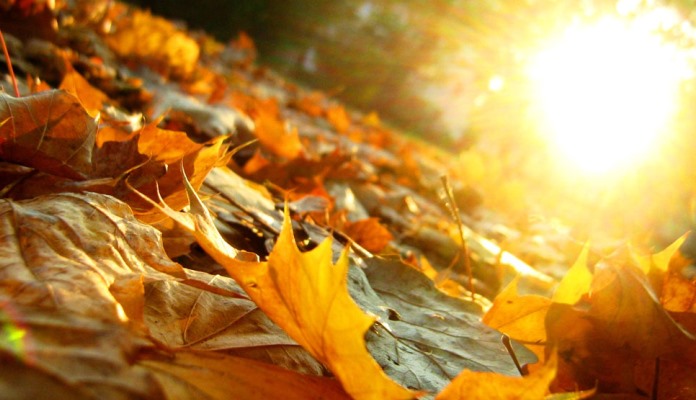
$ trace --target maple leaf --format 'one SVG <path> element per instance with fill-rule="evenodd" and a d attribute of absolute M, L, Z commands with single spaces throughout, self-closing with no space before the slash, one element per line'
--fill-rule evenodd
<path fill-rule="evenodd" d="M 0 158 L 5 160 L 43 170 L 50 171 L 54 175 L 79 180 L 87 179 L 92 170 L 92 155 L 97 127 L 96 121 L 88 115 L 76 97 L 64 91 L 52 90 L 20 98 L 15 98 L 5 93 L 0 93 L 0 120 L 8 120 L 0 128 Z"/>
<path fill-rule="evenodd" d="M 553 356 L 542 368 L 524 377 L 513 377 L 487 372 L 477 372 L 465 370 L 453 380 L 451 384 L 438 394 L 435 400 L 454 400 L 481 399 L 500 400 L 543 399 L 556 373 L 556 360 Z"/>
<path fill-rule="evenodd" d="M 78 98 L 81 103 L 90 116 L 96 117 L 101 109 L 104 103 L 108 100 L 108 96 L 98 89 L 94 88 L 83 76 L 76 71 L 74 69 L 70 63 L 66 62 L 68 69 L 61 82 L 59 88 L 64 90 Z"/>
<path fill-rule="evenodd" d="M 236 108 L 242 110 L 252 118 L 255 126 L 254 133 L 263 147 L 273 154 L 291 160 L 295 159 L 302 153 L 303 147 L 298 134 L 297 128 L 288 128 L 285 121 L 280 116 L 277 99 L 273 98 L 262 100 L 256 99 L 239 92 L 235 92 L 231 100 L 231 105 Z"/>
<path fill-rule="evenodd" d="M 181 215 L 163 205 L 162 210 L 192 232 L 200 244 L 215 260 L 221 264 L 265 313 L 294 339 L 334 373 L 348 394 L 357 399 L 408 399 L 416 397 L 417 393 L 404 388 L 388 378 L 366 349 L 363 336 L 376 319 L 367 315 L 357 306 L 348 293 L 346 278 L 349 264 L 346 252 L 342 253 L 337 263 L 333 265 L 332 258 L 331 241 L 327 239 L 310 252 L 301 253 L 295 243 L 287 209 L 280 234 L 267 262 L 256 262 L 242 261 L 243 253 L 228 245 L 216 229 L 209 213 L 191 186 L 186 184 L 192 213 Z"/>
<path fill-rule="evenodd" d="M 530 349 L 543 361 L 544 347 L 546 340 L 546 330 L 544 324 L 545 318 L 552 301 L 546 297 L 535 295 L 520 296 L 517 292 L 517 287 L 519 280 L 519 275 L 502 291 L 495 298 L 492 306 L 484 316 L 482 320 L 485 324 L 506 334 L 511 338 L 527 344 Z"/>
<path fill-rule="evenodd" d="M 554 302 L 549 309 L 546 318 L 548 341 L 547 348 L 556 346 L 561 356 L 556 386 L 561 389 L 572 389 L 576 387 L 593 387 L 597 381 L 601 391 L 632 393 L 636 390 L 649 391 L 652 383 L 649 377 L 654 373 L 652 365 L 656 358 L 671 360 L 678 363 L 687 363 L 696 348 L 692 335 L 675 322 L 660 304 L 641 268 L 631 264 L 627 257 L 600 262 L 595 268 L 589 296 L 575 305 Z M 648 372 L 641 372 L 640 367 L 648 364 Z"/>
<path fill-rule="evenodd" d="M 389 243 L 393 239 L 393 235 L 389 231 L 389 230 L 380 223 L 378 218 L 369 218 L 353 222 L 347 222 L 343 229 L 345 234 L 367 250 L 373 253 L 380 253 Z"/>
<path fill-rule="evenodd" d="M 572 305 L 578 302 L 583 296 L 590 292 L 593 276 L 589 270 L 587 265 L 590 248 L 590 244 L 586 243 L 576 261 L 566 273 L 556 289 L 552 298 L 553 302 Z"/>

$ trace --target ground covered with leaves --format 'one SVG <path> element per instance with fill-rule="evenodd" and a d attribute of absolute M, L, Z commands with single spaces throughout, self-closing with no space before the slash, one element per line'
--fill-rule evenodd
<path fill-rule="evenodd" d="M 517 234 L 521 259 L 500 247 L 500 230 L 514 231 L 501 216 L 483 208 L 478 190 L 461 183 L 459 171 L 444 152 L 390 130 L 375 115 L 352 112 L 322 93 L 306 91 L 256 64 L 253 40 L 243 35 L 226 45 L 148 13 L 106 0 L 48 6 L 45 2 L 1 2 L 0 23 L 17 80 L 16 94 L 8 68 L 0 104 L 0 388 L 4 398 L 378 399 L 571 399 L 684 399 L 696 397 L 695 283 L 682 273 L 688 262 L 677 253 L 680 242 L 653 256 L 629 249 L 596 261 L 585 250 L 563 277 L 529 266 L 565 262 L 557 246 L 536 246 Z"/>

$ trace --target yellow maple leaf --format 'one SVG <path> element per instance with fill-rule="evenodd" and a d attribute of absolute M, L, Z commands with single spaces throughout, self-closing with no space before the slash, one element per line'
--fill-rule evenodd
<path fill-rule="evenodd" d="M 546 340 L 545 320 L 547 312 L 551 304 L 551 300 L 545 297 L 536 295 L 518 295 L 517 288 L 520 279 L 518 275 L 503 291 L 497 295 L 490 310 L 483 316 L 482 320 L 485 324 L 506 334 L 516 340 L 526 343 L 528 348 L 534 352 L 540 360 L 544 360 L 544 347 Z"/>
<path fill-rule="evenodd" d="M 347 252 L 343 252 L 335 265 L 332 261 L 331 239 L 327 239 L 314 249 L 302 254 L 296 245 L 288 212 L 286 208 L 282 230 L 267 262 L 244 261 L 245 253 L 238 251 L 224 241 L 215 227 L 209 212 L 199 199 L 191 185 L 184 178 L 189 197 L 191 212 L 187 214 L 174 212 L 165 205 L 160 206 L 162 210 L 193 233 L 202 248 L 224 267 L 263 311 L 290 336 L 333 372 L 349 395 L 356 399 L 409 399 L 417 397 L 417 393 L 402 387 L 387 376 L 366 349 L 364 338 L 365 333 L 375 321 L 375 317 L 365 314 L 350 297 L 347 286 L 348 258 Z"/>
<path fill-rule="evenodd" d="M 587 265 L 590 246 L 587 242 L 578 258 L 573 265 L 567 272 L 556 289 L 552 298 L 553 302 L 572 305 L 576 303 L 587 293 L 589 293 L 593 277 Z"/>
<path fill-rule="evenodd" d="M 512 377 L 490 372 L 477 372 L 466 369 L 461 373 L 437 396 L 435 400 L 469 400 L 476 399 L 499 400 L 532 400 L 543 399 L 548 391 L 549 385 L 553 380 L 556 374 L 557 364 L 557 356 L 552 356 L 542 368 L 524 377 Z"/>

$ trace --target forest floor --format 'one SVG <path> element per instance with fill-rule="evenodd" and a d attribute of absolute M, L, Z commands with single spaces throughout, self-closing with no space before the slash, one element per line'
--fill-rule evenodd
<path fill-rule="evenodd" d="M 102 1 L 52 8 L 42 2 L 12 3 L 0 12 L 0 22 L 16 78 L 6 71 L 0 108 L 1 228 L 0 239 L 0 385 L 6 398 L 21 398 L 392 399 L 643 398 L 693 398 L 696 352 L 693 337 L 696 285 L 680 272 L 688 262 L 674 256 L 680 242 L 653 256 L 626 252 L 589 267 L 587 249 L 571 241 L 558 226 L 541 223 L 532 230 L 519 229 L 507 217 L 486 207 L 484 192 L 462 183 L 460 166 L 447 152 L 389 129 L 376 114 L 355 112 L 320 92 L 309 91 L 256 64 L 253 40 L 243 35 L 227 45 L 118 2 Z"/>

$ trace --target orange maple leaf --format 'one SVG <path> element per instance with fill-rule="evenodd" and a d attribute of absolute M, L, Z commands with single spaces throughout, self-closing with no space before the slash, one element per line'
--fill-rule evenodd
<path fill-rule="evenodd" d="M 225 242 L 215 227 L 212 217 L 191 186 L 187 184 L 187 191 L 191 205 L 191 212 L 186 214 L 175 212 L 164 205 L 160 206 L 163 212 L 179 222 L 195 236 L 201 247 L 223 266 L 263 311 L 295 340 L 332 371 L 342 384 L 346 392 L 356 399 L 412 399 L 419 394 L 402 387 L 388 377 L 365 348 L 364 333 L 374 324 L 375 318 L 364 313 L 350 297 L 347 286 L 348 254 L 344 251 L 336 264 L 332 263 L 331 240 L 327 239 L 311 251 L 301 254 L 294 240 L 289 214 L 286 208 L 282 230 L 267 262 L 249 261 L 248 253 L 240 252 Z"/>

